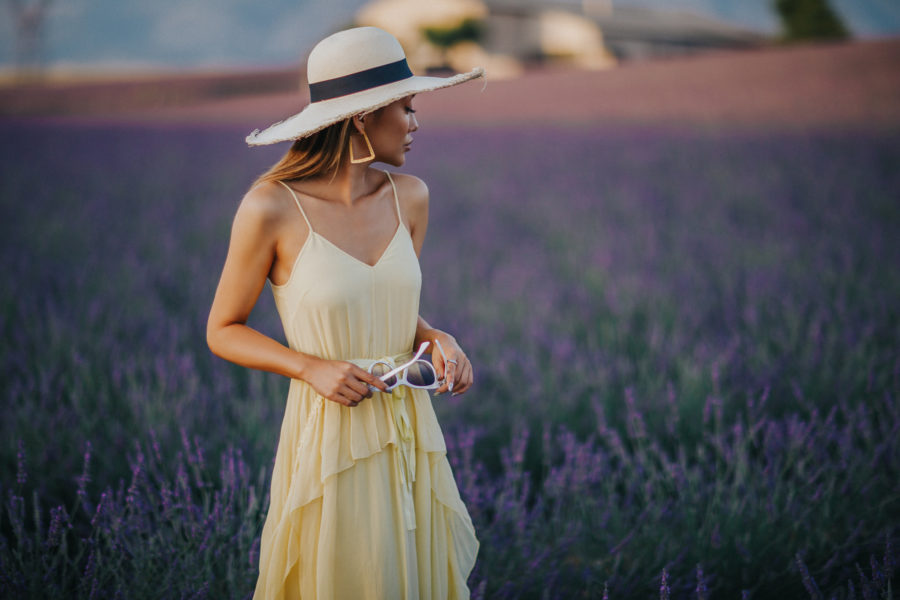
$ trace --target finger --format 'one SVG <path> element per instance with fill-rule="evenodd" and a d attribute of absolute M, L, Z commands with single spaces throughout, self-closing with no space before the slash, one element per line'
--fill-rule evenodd
<path fill-rule="evenodd" d="M 353 392 L 359 394 L 360 399 L 371 397 L 372 393 L 367 383 L 359 379 L 354 379 L 347 382 L 347 387 Z"/>
<path fill-rule="evenodd" d="M 358 402 L 351 399 L 342 393 L 339 392 L 335 394 L 332 400 L 344 406 L 351 407 L 351 408 L 357 406 Z"/>
<path fill-rule="evenodd" d="M 444 379 L 440 379 L 440 386 L 434 390 L 434 395 L 439 395 L 444 393 L 448 391 L 449 383 Z"/>
<path fill-rule="evenodd" d="M 455 386 L 458 368 L 458 362 L 454 362 L 450 359 L 448 359 L 445 364 L 446 367 L 445 372 L 445 380 L 447 387 L 448 391 L 453 391 Z"/>
<path fill-rule="evenodd" d="M 352 373 L 366 386 L 370 385 L 377 388 L 379 391 L 386 392 L 387 390 L 387 384 L 379 378 L 364 370 L 358 367 Z M 367 391 L 368 387 L 366 387 Z"/>
<path fill-rule="evenodd" d="M 472 370 L 469 365 L 469 361 L 462 361 L 456 375 L 456 380 L 453 384 L 453 395 L 461 394 L 466 391 L 471 383 L 471 376 Z"/>
<path fill-rule="evenodd" d="M 445 380 L 445 372 L 448 365 L 442 356 L 438 353 L 433 353 L 431 357 L 432 364 L 435 366 L 435 369 L 438 376 L 439 380 Z"/>
<path fill-rule="evenodd" d="M 360 402 L 368 391 L 366 384 L 351 376 L 346 378 L 342 381 L 342 385 L 337 392 L 353 402 Z"/>
<path fill-rule="evenodd" d="M 470 381 L 469 375 L 470 371 L 468 365 L 468 361 L 461 361 L 459 369 L 457 370 L 456 379 L 453 386 L 452 394 L 456 395 L 465 391 L 469 385 Z"/>
<path fill-rule="evenodd" d="M 449 363 L 445 361 L 442 365 L 442 369 L 438 376 L 439 377 L 438 381 L 441 385 L 436 389 L 434 390 L 434 394 L 437 395 L 443 394 L 449 390 L 450 381 L 447 377 L 448 373 L 445 367 L 451 367 L 453 363 Z"/>
<path fill-rule="evenodd" d="M 458 373 L 456 381 L 453 388 L 453 394 L 455 395 L 463 393 L 471 386 L 473 379 L 473 373 L 471 365 L 467 360 L 462 363 Z"/>

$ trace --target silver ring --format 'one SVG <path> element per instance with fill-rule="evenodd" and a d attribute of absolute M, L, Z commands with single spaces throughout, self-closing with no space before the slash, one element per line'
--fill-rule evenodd
<path fill-rule="evenodd" d="M 447 359 L 447 361 L 445 362 L 456 364 L 454 365 L 458 365 L 458 361 L 454 359 Z"/>

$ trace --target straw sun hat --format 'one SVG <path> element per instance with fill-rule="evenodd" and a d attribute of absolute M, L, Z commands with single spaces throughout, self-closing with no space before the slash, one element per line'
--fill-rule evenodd
<path fill-rule="evenodd" d="M 394 36 L 376 27 L 359 27 L 335 33 L 316 44 L 308 59 L 307 78 L 309 83 L 310 103 L 300 112 L 261 131 L 255 130 L 245 140 L 250 145 L 264 145 L 306 137 L 330 125 L 355 115 L 368 113 L 410 95 L 452 86 L 485 75 L 482 67 L 447 78 L 416 76 L 409 69 L 403 49 Z"/>

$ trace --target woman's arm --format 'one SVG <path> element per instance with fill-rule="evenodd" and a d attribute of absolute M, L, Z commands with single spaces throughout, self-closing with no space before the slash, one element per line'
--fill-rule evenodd
<path fill-rule="evenodd" d="M 294 378 L 300 378 L 307 365 L 304 357 L 290 350 L 275 340 L 252 329 L 245 324 L 258 299 L 275 258 L 279 209 L 278 203 L 271 190 L 257 188 L 248 193 L 242 201 L 234 218 L 228 252 L 209 315 L 207 326 L 207 341 L 212 352 L 220 357 L 243 366 L 269 371 Z"/>
<path fill-rule="evenodd" d="M 260 186 L 247 194 L 241 203 L 234 220 L 228 252 L 210 312 L 207 325 L 207 341 L 212 352 L 220 357 L 243 366 L 263 370 L 306 381 L 322 396 L 348 406 L 355 406 L 361 399 L 370 395 L 367 383 L 383 389 L 384 383 L 353 364 L 342 361 L 330 361 L 295 351 L 246 325 L 247 320 L 262 290 L 276 256 L 279 226 L 283 221 L 283 205 L 272 186 Z"/>
<path fill-rule="evenodd" d="M 431 326 L 423 317 L 419 316 L 417 324 L 414 347 L 427 340 L 431 342 L 432 361 L 440 377 L 445 379 L 445 383 L 434 392 L 438 394 L 448 391 L 455 395 L 464 393 L 473 385 L 474 381 L 473 367 L 459 345 L 455 337 L 448 333 Z M 440 354 L 442 348 L 444 355 Z"/>
<path fill-rule="evenodd" d="M 430 325 L 423 317 L 419 316 L 416 330 L 414 348 L 426 340 L 431 342 L 432 361 L 435 365 L 439 376 L 445 379 L 445 383 L 434 392 L 438 395 L 448 390 L 455 395 L 463 393 L 469 389 L 474 382 L 472 365 L 453 336 Z M 398 176 L 398 186 L 404 214 L 417 256 L 421 255 L 428 224 L 429 191 L 425 183 L 416 177 L 408 175 Z M 447 356 L 442 357 L 434 340 L 436 339 Z M 444 358 L 448 359 L 445 365 Z"/>

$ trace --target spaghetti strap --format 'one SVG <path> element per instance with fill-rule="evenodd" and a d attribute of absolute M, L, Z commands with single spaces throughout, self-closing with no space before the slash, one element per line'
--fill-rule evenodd
<path fill-rule="evenodd" d="M 291 194 L 296 204 L 308 227 L 310 232 L 313 232 L 313 229 L 309 220 L 296 194 L 293 189 L 282 181 L 278 179 L 278 182 L 288 190 Z M 396 191 L 395 194 L 396 197 Z"/>
<path fill-rule="evenodd" d="M 403 223 L 399 204 L 399 200 L 396 186 L 389 172 L 385 170 L 384 172 L 387 176 L 391 184 L 393 191 L 398 220 L 398 222 L 402 225 Z"/>

